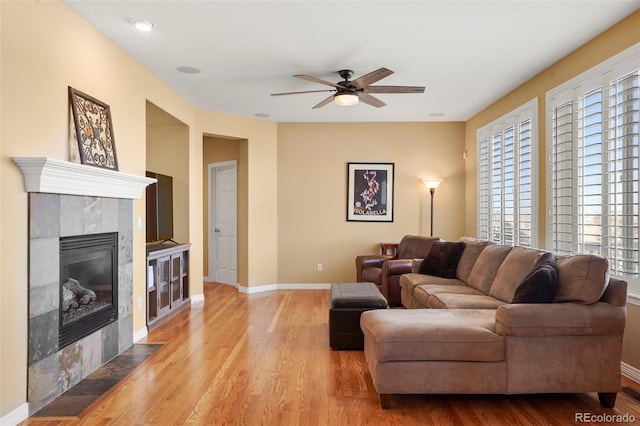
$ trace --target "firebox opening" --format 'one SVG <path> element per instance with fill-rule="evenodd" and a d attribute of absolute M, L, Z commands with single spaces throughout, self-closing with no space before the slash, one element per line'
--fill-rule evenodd
<path fill-rule="evenodd" d="M 118 256 L 118 233 L 104 233 L 100 234 L 66 237 L 60 239 L 60 316 L 59 347 L 62 348 L 117 320 Z"/>

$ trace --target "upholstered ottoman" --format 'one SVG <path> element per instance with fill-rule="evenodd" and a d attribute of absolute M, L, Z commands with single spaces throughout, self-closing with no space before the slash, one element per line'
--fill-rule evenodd
<path fill-rule="evenodd" d="M 348 283 L 332 284 L 330 291 L 329 310 L 329 331 L 330 345 L 332 349 L 364 349 L 364 336 L 360 327 L 360 315 L 366 311 L 376 309 L 387 309 L 388 305 L 386 300 L 379 291 L 374 283 L 366 282 L 362 283 Z"/>

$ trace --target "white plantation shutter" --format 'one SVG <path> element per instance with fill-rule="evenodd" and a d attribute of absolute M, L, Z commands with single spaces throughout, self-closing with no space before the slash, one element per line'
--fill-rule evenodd
<path fill-rule="evenodd" d="M 611 219 L 607 222 L 605 254 L 610 260 L 612 273 L 625 276 L 638 278 L 639 268 L 638 241 L 639 237 L 639 166 L 639 98 L 640 72 L 636 70 L 613 81 L 608 87 L 607 100 L 609 125 L 606 131 L 612 163 L 609 172 L 609 210 L 607 214 Z"/>
<path fill-rule="evenodd" d="M 638 126 L 639 128 L 640 44 L 557 88 L 547 94 L 549 171 L 548 188 L 549 199 L 548 246 L 559 253 L 589 253 L 598 254 L 608 258 L 611 274 L 622 277 L 630 282 L 630 291 L 640 293 L 638 278 L 640 261 L 638 247 L 640 211 L 639 189 L 640 181 Z"/>
<path fill-rule="evenodd" d="M 490 206 L 491 200 L 491 174 L 490 149 L 489 138 L 478 140 L 478 176 L 477 180 L 478 184 L 478 209 L 477 218 L 478 222 L 477 231 L 477 238 L 488 242 L 490 230 L 490 214 L 491 210 Z"/>
<path fill-rule="evenodd" d="M 479 239 L 487 240 L 506 245 L 518 245 L 530 247 L 535 245 L 537 225 L 533 208 L 536 193 L 534 186 L 536 182 L 534 164 L 537 142 L 534 132 L 537 120 L 537 99 L 534 99 L 515 111 L 478 130 L 477 144 L 478 152 L 478 213 L 477 234 Z"/>

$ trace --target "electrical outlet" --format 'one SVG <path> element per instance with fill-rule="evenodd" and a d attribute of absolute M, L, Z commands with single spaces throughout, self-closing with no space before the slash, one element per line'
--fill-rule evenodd
<path fill-rule="evenodd" d="M 138 310 L 141 310 L 142 308 L 142 297 L 138 297 L 137 302 L 138 306 Z"/>
<path fill-rule="evenodd" d="M 323 272 L 323 265 L 321 264 L 317 264 L 317 272 Z"/>
<path fill-rule="evenodd" d="M 143 226 L 142 218 L 139 215 L 137 218 L 137 225 L 139 230 L 142 230 Z"/>

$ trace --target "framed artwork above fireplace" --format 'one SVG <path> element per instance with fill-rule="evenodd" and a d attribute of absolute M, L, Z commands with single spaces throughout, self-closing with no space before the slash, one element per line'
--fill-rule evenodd
<path fill-rule="evenodd" d="M 76 89 L 69 87 L 69 98 L 72 115 L 72 132 L 77 142 L 80 163 L 118 171 L 118 167 L 110 106 Z"/>

